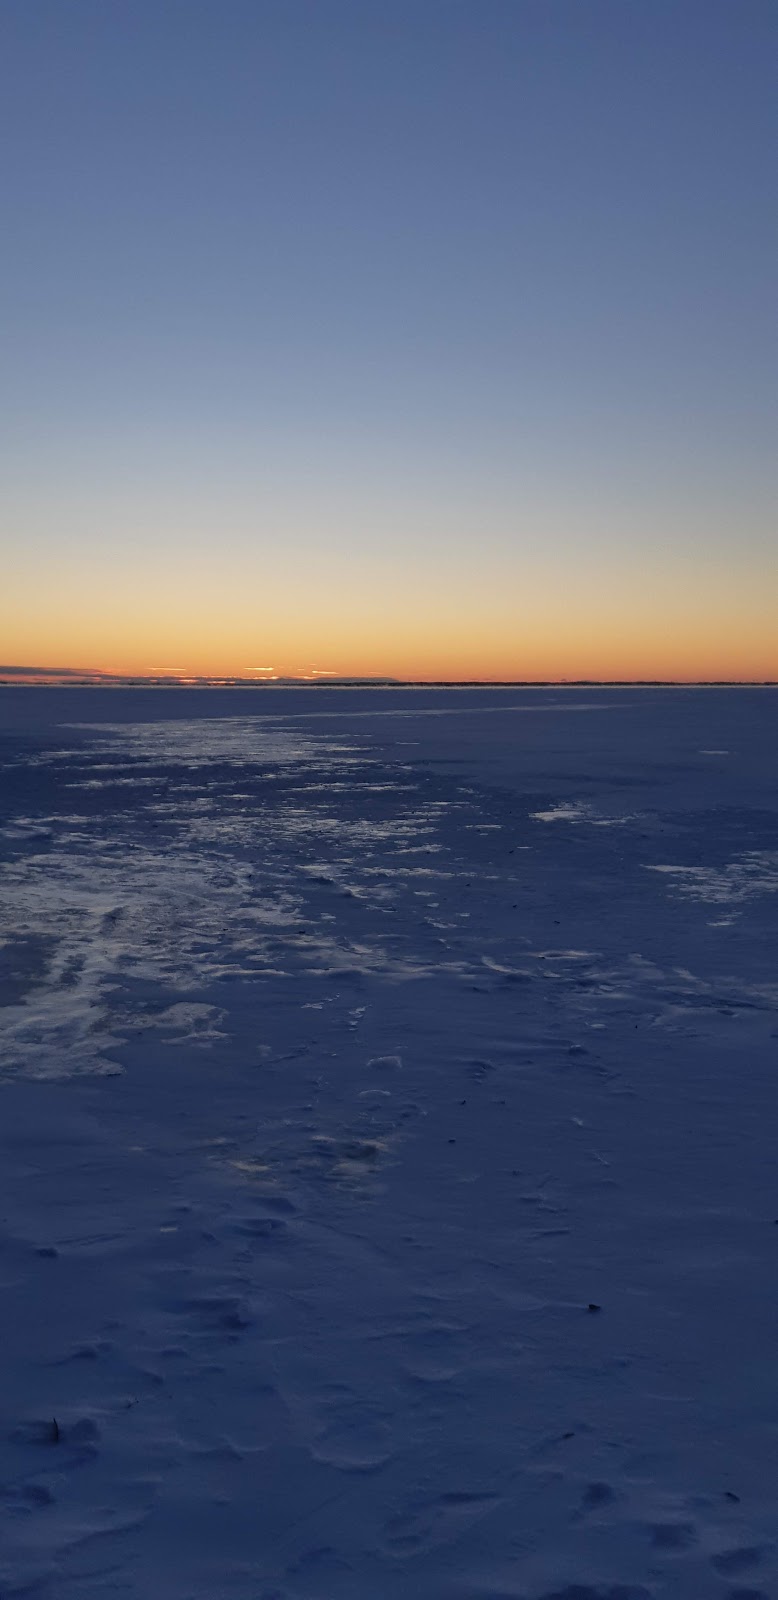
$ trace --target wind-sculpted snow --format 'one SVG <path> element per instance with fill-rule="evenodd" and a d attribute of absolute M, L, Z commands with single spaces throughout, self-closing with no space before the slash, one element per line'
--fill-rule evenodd
<path fill-rule="evenodd" d="M 716 1600 L 773 1595 L 778 1577 L 770 1460 L 777 1419 L 769 1385 L 775 1322 L 774 1072 L 778 1045 L 777 872 L 773 691 L 339 692 L 202 693 L 17 689 L 0 696 L 0 1218 L 0 1273 L 5 1286 L 0 1443 L 0 1592 L 60 1600 L 576 1600 Z"/>

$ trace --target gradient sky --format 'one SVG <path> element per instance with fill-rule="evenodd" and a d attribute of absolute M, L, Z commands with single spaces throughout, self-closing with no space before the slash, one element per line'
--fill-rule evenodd
<path fill-rule="evenodd" d="M 760 0 L 138 0 L 3 0 L 0 6 L 3 336 L 1 661 L 15 664 L 245 674 L 249 668 L 427 677 L 778 677 L 774 451 L 774 8 Z"/>

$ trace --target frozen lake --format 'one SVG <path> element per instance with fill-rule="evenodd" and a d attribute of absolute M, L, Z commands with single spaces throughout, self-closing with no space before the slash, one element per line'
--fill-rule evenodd
<path fill-rule="evenodd" d="M 0 1280 L 3 1285 L 0 1441 L 0 1600 L 507 1600 L 766 1600 L 778 1592 L 776 1056 L 778 1052 L 778 690 L 591 687 L 567 690 L 216 690 L 0 689 Z"/>

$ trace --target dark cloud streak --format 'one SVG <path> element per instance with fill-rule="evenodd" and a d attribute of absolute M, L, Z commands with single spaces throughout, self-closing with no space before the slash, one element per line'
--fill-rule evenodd
<path fill-rule="evenodd" d="M 4 665 L 0 664 L 0 675 L 28 676 L 33 677 L 41 676 L 64 677 L 104 677 L 109 678 L 116 675 L 102 672 L 98 669 L 86 668 L 65 668 L 34 666 Z"/>

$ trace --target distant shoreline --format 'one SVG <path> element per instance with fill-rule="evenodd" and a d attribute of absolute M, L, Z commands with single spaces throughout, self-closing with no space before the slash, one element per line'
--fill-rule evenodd
<path fill-rule="evenodd" d="M 0 677 L 0 688 L 181 689 L 255 689 L 259 691 L 271 689 L 334 689 L 343 690 L 448 689 L 473 690 L 489 688 L 524 689 L 627 688 L 778 687 L 778 679 L 746 680 L 603 680 L 589 679 L 567 680 L 422 680 L 338 678 L 302 679 L 181 678 L 60 676 L 31 671 L 27 675 Z"/>

